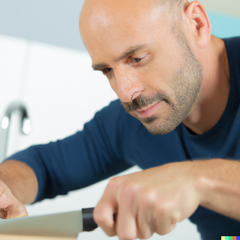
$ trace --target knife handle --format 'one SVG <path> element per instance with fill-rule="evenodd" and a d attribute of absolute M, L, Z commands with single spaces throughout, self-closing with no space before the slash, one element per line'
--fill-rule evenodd
<path fill-rule="evenodd" d="M 92 231 L 98 227 L 93 218 L 93 214 L 94 208 L 83 208 L 82 211 L 83 228 L 83 231 Z"/>

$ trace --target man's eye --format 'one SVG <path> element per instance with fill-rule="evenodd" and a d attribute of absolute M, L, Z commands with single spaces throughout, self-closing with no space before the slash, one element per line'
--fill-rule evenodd
<path fill-rule="evenodd" d="M 141 58 L 132 58 L 132 61 L 135 63 L 137 63 L 141 61 L 143 59 Z"/>
<path fill-rule="evenodd" d="M 106 75 L 108 73 L 113 69 L 110 68 L 106 68 L 101 70 L 104 75 Z"/>
<path fill-rule="evenodd" d="M 146 54 L 141 57 L 136 58 L 134 57 L 130 57 L 129 61 L 131 61 L 129 62 L 134 64 L 135 63 L 139 63 L 140 62 L 148 56 L 150 54 Z"/>

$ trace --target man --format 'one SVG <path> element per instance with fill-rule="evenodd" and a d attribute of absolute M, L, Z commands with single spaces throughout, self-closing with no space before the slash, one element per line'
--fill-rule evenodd
<path fill-rule="evenodd" d="M 64 140 L 44 145 L 34 146 L 11 157 L 1 165 L 1 190 L 0 205 L 2 219 L 28 214 L 21 203 L 30 203 L 88 185 L 121 171 L 133 165 L 137 164 L 145 170 L 141 172 L 115 178 L 110 181 L 94 212 L 94 218 L 97 224 L 110 236 L 118 235 L 120 239 L 148 238 L 155 232 L 161 235 L 167 234 L 176 227 L 176 223 L 188 218 L 196 224 L 204 240 L 219 239 L 221 235 L 240 235 L 240 164 L 238 160 L 240 156 L 239 140 L 240 140 L 238 111 L 240 96 L 239 92 L 240 66 L 240 38 L 221 40 L 211 35 L 211 28 L 206 12 L 199 2 L 188 3 L 184 0 L 100 0 L 85 0 L 80 18 L 80 32 L 84 43 L 92 59 L 94 69 L 102 71 L 106 76 L 121 102 L 115 101 L 98 113 L 93 120 L 86 124 L 84 130 Z"/>

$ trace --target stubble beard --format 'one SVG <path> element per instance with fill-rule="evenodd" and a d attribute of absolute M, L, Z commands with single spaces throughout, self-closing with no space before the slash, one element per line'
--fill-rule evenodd
<path fill-rule="evenodd" d="M 141 95 L 130 103 L 122 103 L 126 111 L 130 113 L 137 110 L 152 104 L 160 101 L 164 101 L 168 104 L 169 108 L 168 112 L 167 117 L 163 118 L 160 116 L 154 116 L 147 118 L 143 119 L 139 119 L 151 134 L 157 135 L 161 135 L 166 134 L 172 131 L 186 118 L 187 118 L 191 111 L 197 104 L 199 100 L 199 93 L 201 88 L 203 77 L 203 69 L 201 64 L 197 60 L 192 52 L 188 46 L 186 42 L 184 42 L 184 47 L 181 43 L 183 50 L 183 63 L 179 70 L 175 72 L 169 82 L 171 84 L 172 94 L 168 93 L 158 92 L 153 96 L 145 97 Z"/>

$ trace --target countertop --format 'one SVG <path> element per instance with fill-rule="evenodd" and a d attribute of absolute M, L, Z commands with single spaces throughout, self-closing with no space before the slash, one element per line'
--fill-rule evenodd
<path fill-rule="evenodd" d="M 74 239 L 76 240 L 76 238 L 68 238 L 52 237 L 43 237 L 29 236 L 25 236 L 9 235 L 1 235 L 0 233 L 0 239 L 3 240 L 74 240 Z"/>

